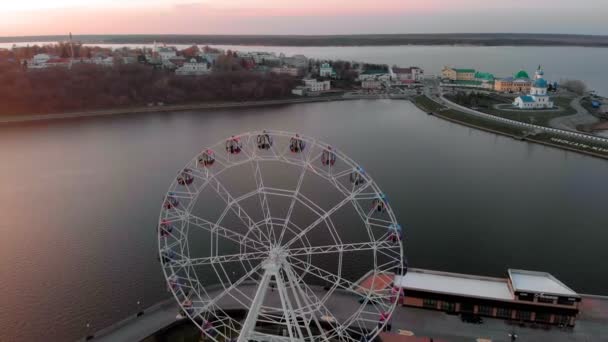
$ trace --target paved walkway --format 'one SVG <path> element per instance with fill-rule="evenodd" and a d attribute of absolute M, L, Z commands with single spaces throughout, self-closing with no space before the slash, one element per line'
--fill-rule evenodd
<path fill-rule="evenodd" d="M 510 325 L 501 319 L 484 318 L 484 323 L 479 325 L 463 323 L 459 316 L 447 314 L 443 312 L 402 306 L 398 306 L 393 315 L 392 322 L 393 333 L 402 330 L 410 331 L 416 336 L 431 337 L 435 339 L 443 339 L 447 341 L 474 341 L 481 339 L 509 342 L 508 333 L 513 331 L 520 335 L 518 341 L 533 341 L 554 342 L 567 341 L 596 342 L 608 342 L 608 297 L 602 297 L 584 296 L 582 306 L 585 311 L 580 317 L 575 328 L 571 329 L 562 329 L 555 327 L 547 329 Z M 139 341 L 176 322 L 178 307 L 171 299 L 147 310 L 145 314 L 138 318 L 132 317 L 98 333 L 93 341 L 131 342 Z M 357 297 L 347 293 L 335 292 L 331 299 L 326 303 L 327 308 L 340 320 L 345 318 L 360 306 Z M 223 309 L 243 309 L 234 299 L 227 298 L 219 303 Z M 255 294 L 255 285 L 244 285 L 238 289 L 250 295 Z M 320 287 L 311 287 L 320 296 L 326 292 Z M 278 296 L 270 295 L 266 297 L 278 300 Z"/>
<path fill-rule="evenodd" d="M 587 111 L 580 103 L 582 96 L 573 99 L 570 104 L 577 112 L 576 114 L 567 116 L 558 117 L 553 119 L 549 121 L 549 126 L 554 128 L 577 132 L 576 126 L 581 125 L 593 124 L 599 122 L 599 119 L 594 116 Z"/>

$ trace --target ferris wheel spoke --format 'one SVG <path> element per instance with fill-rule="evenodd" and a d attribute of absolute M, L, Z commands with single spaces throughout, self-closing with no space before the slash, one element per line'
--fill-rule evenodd
<path fill-rule="evenodd" d="M 355 243 L 336 245 L 318 246 L 310 247 L 287 249 L 289 256 L 300 256 L 317 254 L 340 253 L 346 252 L 367 251 L 373 250 L 374 251 L 398 249 L 400 247 L 389 241 L 374 241 L 372 242 Z"/>
<path fill-rule="evenodd" d="M 288 247 L 303 236 L 308 233 L 322 222 L 329 218 L 329 217 L 348 203 L 359 197 L 357 196 L 361 194 L 366 189 L 370 186 L 369 182 L 368 184 L 364 185 L 352 193 L 326 212 L 316 220 L 305 228 L 296 236 L 287 242 L 284 246 Z"/>
<path fill-rule="evenodd" d="M 191 225 L 198 227 L 209 232 L 213 235 L 215 235 L 248 247 L 255 251 L 261 251 L 269 249 L 267 245 L 248 236 L 238 233 L 232 229 L 227 228 L 190 213 L 181 218 Z"/>
<path fill-rule="evenodd" d="M 264 223 L 266 226 L 267 234 L 269 239 L 269 243 L 274 244 L 276 241 L 274 234 L 273 224 L 271 220 L 271 215 L 270 208 L 267 195 L 263 190 L 264 188 L 264 184 L 260 166 L 257 160 L 251 165 L 254 167 L 254 176 L 260 205 L 264 219 Z"/>
<path fill-rule="evenodd" d="M 300 192 L 301 187 L 307 171 L 307 167 L 303 167 L 299 177 L 297 185 L 295 191 L 294 191 L 292 200 L 291 200 L 287 215 L 286 216 L 285 221 L 281 230 L 281 233 L 278 242 L 279 246 L 282 241 L 287 227 L 290 221 L 297 198 Z M 308 157 L 312 152 L 308 152 Z M 308 150 L 312 151 L 312 147 Z M 308 163 L 308 160 L 305 162 Z"/>
<path fill-rule="evenodd" d="M 264 233 L 256 224 L 242 207 L 239 203 L 239 201 L 236 201 L 230 193 L 217 179 L 213 178 L 214 184 L 211 184 L 213 189 L 226 204 L 228 209 L 230 209 L 241 221 L 250 232 L 255 230 L 261 235 L 268 241 L 271 241 L 267 234 Z"/>
<path fill-rule="evenodd" d="M 336 275 L 335 274 L 317 266 L 315 266 L 305 261 L 293 258 L 292 261 L 292 266 L 306 273 L 314 276 L 331 284 L 333 284 L 339 288 L 348 292 L 369 298 L 370 300 L 379 301 L 389 298 L 390 291 L 383 290 L 379 291 L 372 291 L 363 287 L 360 285 Z"/>
<path fill-rule="evenodd" d="M 209 298 L 200 305 L 200 306 L 196 308 L 196 315 L 192 317 L 194 318 L 206 312 L 211 308 L 216 305 L 221 299 L 230 294 L 230 292 L 239 286 L 248 279 L 252 278 L 252 276 L 258 272 L 263 265 L 260 263 L 249 271 L 244 275 L 240 278 L 234 282 L 228 287 L 224 287 L 224 291 L 219 294 L 213 296 L 213 298 L 206 296 Z"/>
<path fill-rule="evenodd" d="M 205 257 L 199 258 L 188 258 L 184 260 L 181 264 L 183 266 L 199 266 L 215 264 L 219 263 L 220 264 L 225 263 L 245 261 L 252 260 L 259 260 L 266 259 L 269 254 L 267 251 L 262 252 L 244 253 L 226 255 Z"/>

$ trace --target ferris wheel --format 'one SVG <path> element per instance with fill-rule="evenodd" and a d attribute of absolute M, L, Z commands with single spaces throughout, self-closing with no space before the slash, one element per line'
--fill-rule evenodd
<path fill-rule="evenodd" d="M 371 341 L 389 321 L 397 302 L 392 282 L 394 274 L 404 274 L 403 230 L 396 220 L 387 197 L 367 173 L 351 159 L 334 147 L 310 137 L 288 132 L 265 130 L 235 135 L 204 149 L 178 172 L 164 199 L 158 225 L 159 258 L 169 288 L 182 310 L 200 329 L 202 338 L 211 341 Z"/>

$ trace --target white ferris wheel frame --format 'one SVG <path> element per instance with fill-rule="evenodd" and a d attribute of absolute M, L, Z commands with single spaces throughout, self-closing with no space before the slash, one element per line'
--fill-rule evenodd
<path fill-rule="evenodd" d="M 266 130 L 244 133 L 219 142 L 200 153 L 179 171 L 165 197 L 159 220 L 159 231 L 168 223 L 172 230 L 158 235 L 158 246 L 161 265 L 170 290 L 183 311 L 201 330 L 206 337 L 213 341 L 328 341 L 333 340 L 359 342 L 362 333 L 369 342 L 384 328 L 397 303 L 393 289 L 370 290 L 342 277 L 342 258 L 355 251 L 372 251 L 374 266 L 369 275 L 403 272 L 404 249 L 401 236 L 396 242 L 388 240 L 396 227 L 400 227 L 388 202 L 378 186 L 360 166 L 336 148 L 310 137 L 284 131 Z M 351 203 L 367 229 L 369 240 L 358 243 L 342 243 L 340 235 L 331 219 L 332 214 Z M 329 181 L 344 198 L 327 211 L 300 192 L 305 174 L 315 175 Z M 295 190 L 265 187 L 260 163 L 269 161 L 279 162 L 302 168 Z M 251 163 L 256 185 L 255 190 L 234 198 L 217 178 L 226 170 Z M 209 186 L 225 203 L 225 208 L 217 221 L 213 222 L 190 213 L 202 191 Z M 337 293 L 350 293 L 359 297 L 360 307 L 345 318 L 334 315 L 327 307 L 328 300 Z M 202 258 L 190 258 L 188 235 L 189 229 L 201 229 L 210 234 L 210 256 Z M 275 140 L 296 138 L 304 142 L 306 147 L 299 153 L 292 153 L 287 146 L 272 145 L 267 151 L 260 151 L 256 138 L 261 135 L 268 135 Z M 298 227 L 290 218 L 297 202 L 319 216 L 314 222 L 305 227 Z M 231 318 L 218 303 L 227 297 L 248 309 L 247 317 L 243 323 Z M 338 255 L 338 274 L 312 264 L 311 256 L 332 253 Z M 212 289 L 204 287 L 195 269 L 204 265 L 212 267 L 221 282 Z M 291 201 L 286 217 L 272 217 L 268 196 L 280 196 Z M 256 223 L 240 204 L 243 200 L 257 196 L 264 219 Z M 306 235 L 324 223 L 330 232 L 327 245 L 311 245 Z M 229 211 L 236 216 L 248 230 L 245 234 L 220 224 Z M 287 337 L 256 331 L 257 322 L 285 326 Z M 382 200 L 385 215 L 383 219 L 374 216 L 375 209 L 362 208 L 361 201 Z M 236 280 L 232 280 L 223 265 L 228 263 L 240 263 L 246 272 Z M 281 305 L 272 307 L 263 305 L 271 283 L 276 287 Z M 240 245 L 240 253 L 223 255 L 218 251 L 221 239 Z M 304 276 L 311 276 L 328 284 L 322 296 L 304 281 Z M 226 151 L 225 143 L 237 138 L 242 145 L 240 153 L 233 155 Z M 336 163 L 345 163 L 340 172 L 335 171 L 334 163 L 320 162 L 328 153 L 333 154 Z M 213 150 L 214 161 L 212 166 L 201 165 L 200 157 Z M 186 170 L 194 177 L 191 184 L 180 183 L 177 178 Z M 343 181 L 355 173 L 360 181 L 347 188 Z M 255 296 L 251 296 L 239 288 L 247 284 L 256 286 Z M 164 204 L 175 198 L 180 204 L 168 207 Z M 287 231 L 296 236 L 283 242 Z M 303 247 L 289 248 L 298 240 Z M 389 261 L 378 264 L 378 255 Z M 387 232 L 382 235 L 375 234 L 379 228 Z M 318 332 L 313 334 L 311 327 L 316 328 Z M 377 278 L 373 277 L 372 289 Z"/>

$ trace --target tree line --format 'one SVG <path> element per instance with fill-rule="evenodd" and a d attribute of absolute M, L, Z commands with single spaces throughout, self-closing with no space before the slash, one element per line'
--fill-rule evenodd
<path fill-rule="evenodd" d="M 289 97 L 292 89 L 298 82 L 291 76 L 250 72 L 237 68 L 226 67 L 207 75 L 193 76 L 178 76 L 173 73 L 162 70 L 156 70 L 148 66 L 139 64 L 118 64 L 111 68 L 90 64 L 74 64 L 71 70 L 59 67 L 27 71 L 17 63 L 1 63 L 0 71 L 0 115 L 42 114 L 106 109 L 140 106 L 161 102 L 167 105 L 197 103 L 212 101 L 232 101 L 263 100 Z M 232 60 L 225 65 L 232 65 Z"/>

